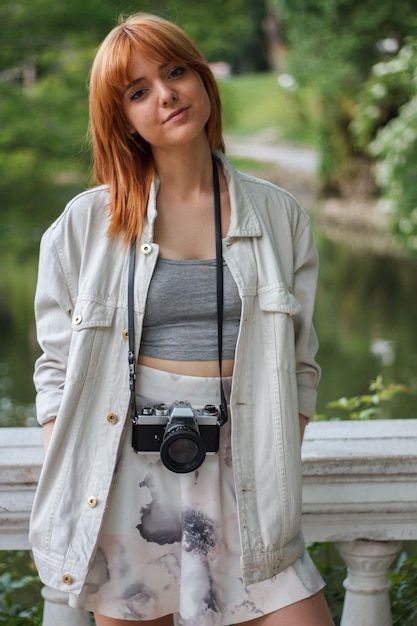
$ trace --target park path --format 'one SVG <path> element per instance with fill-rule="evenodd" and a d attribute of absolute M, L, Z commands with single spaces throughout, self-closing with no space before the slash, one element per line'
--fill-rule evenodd
<path fill-rule="evenodd" d="M 319 163 L 319 158 L 316 150 L 306 146 L 290 144 L 278 141 L 273 130 L 267 129 L 251 135 L 226 135 L 225 140 L 227 153 L 232 156 L 270 163 L 273 163 L 287 170 L 292 170 L 311 175 L 316 175 Z"/>

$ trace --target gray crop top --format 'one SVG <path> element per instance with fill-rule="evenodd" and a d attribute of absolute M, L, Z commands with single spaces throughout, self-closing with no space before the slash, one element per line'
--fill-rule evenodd
<path fill-rule="evenodd" d="M 217 327 L 216 279 L 216 259 L 181 261 L 158 258 L 148 292 L 139 354 L 156 358 L 176 360 L 218 360 Z M 241 313 L 241 302 L 236 285 L 225 262 L 224 265 L 223 359 L 234 358 Z"/>

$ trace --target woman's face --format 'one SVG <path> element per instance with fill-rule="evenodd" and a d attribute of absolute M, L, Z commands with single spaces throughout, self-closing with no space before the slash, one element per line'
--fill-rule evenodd
<path fill-rule="evenodd" d="M 131 81 L 126 87 L 123 97 L 123 110 L 128 121 L 130 134 L 136 132 L 151 145 L 152 150 L 178 148 L 195 141 L 207 140 L 205 129 L 211 110 L 211 104 L 206 90 L 200 76 L 184 64 L 174 62 L 160 63 L 151 62 L 138 52 L 132 59 L 130 71 Z"/>

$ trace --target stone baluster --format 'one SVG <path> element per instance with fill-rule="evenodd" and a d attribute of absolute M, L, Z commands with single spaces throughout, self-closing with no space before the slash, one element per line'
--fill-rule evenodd
<path fill-rule="evenodd" d="M 86 611 L 75 609 L 68 605 L 68 593 L 58 591 L 46 586 L 41 591 L 44 601 L 44 612 L 42 626 L 91 626 L 90 613 Z"/>
<path fill-rule="evenodd" d="M 391 584 L 387 576 L 388 569 L 401 549 L 401 541 L 379 541 L 358 540 L 346 542 L 337 542 L 337 547 L 348 569 L 347 576 L 343 584 L 346 590 L 341 626 L 392 626 L 392 622 L 389 598 L 389 592 Z"/>

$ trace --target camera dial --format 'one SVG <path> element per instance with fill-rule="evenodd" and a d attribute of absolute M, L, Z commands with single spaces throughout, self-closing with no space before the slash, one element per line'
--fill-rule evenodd
<path fill-rule="evenodd" d="M 211 404 L 208 404 L 204 406 L 203 412 L 209 415 L 213 415 L 218 413 L 218 410 L 216 406 Z"/>
<path fill-rule="evenodd" d="M 160 416 L 168 416 L 168 407 L 166 404 L 162 403 L 154 406 L 154 411 L 155 415 Z"/>

